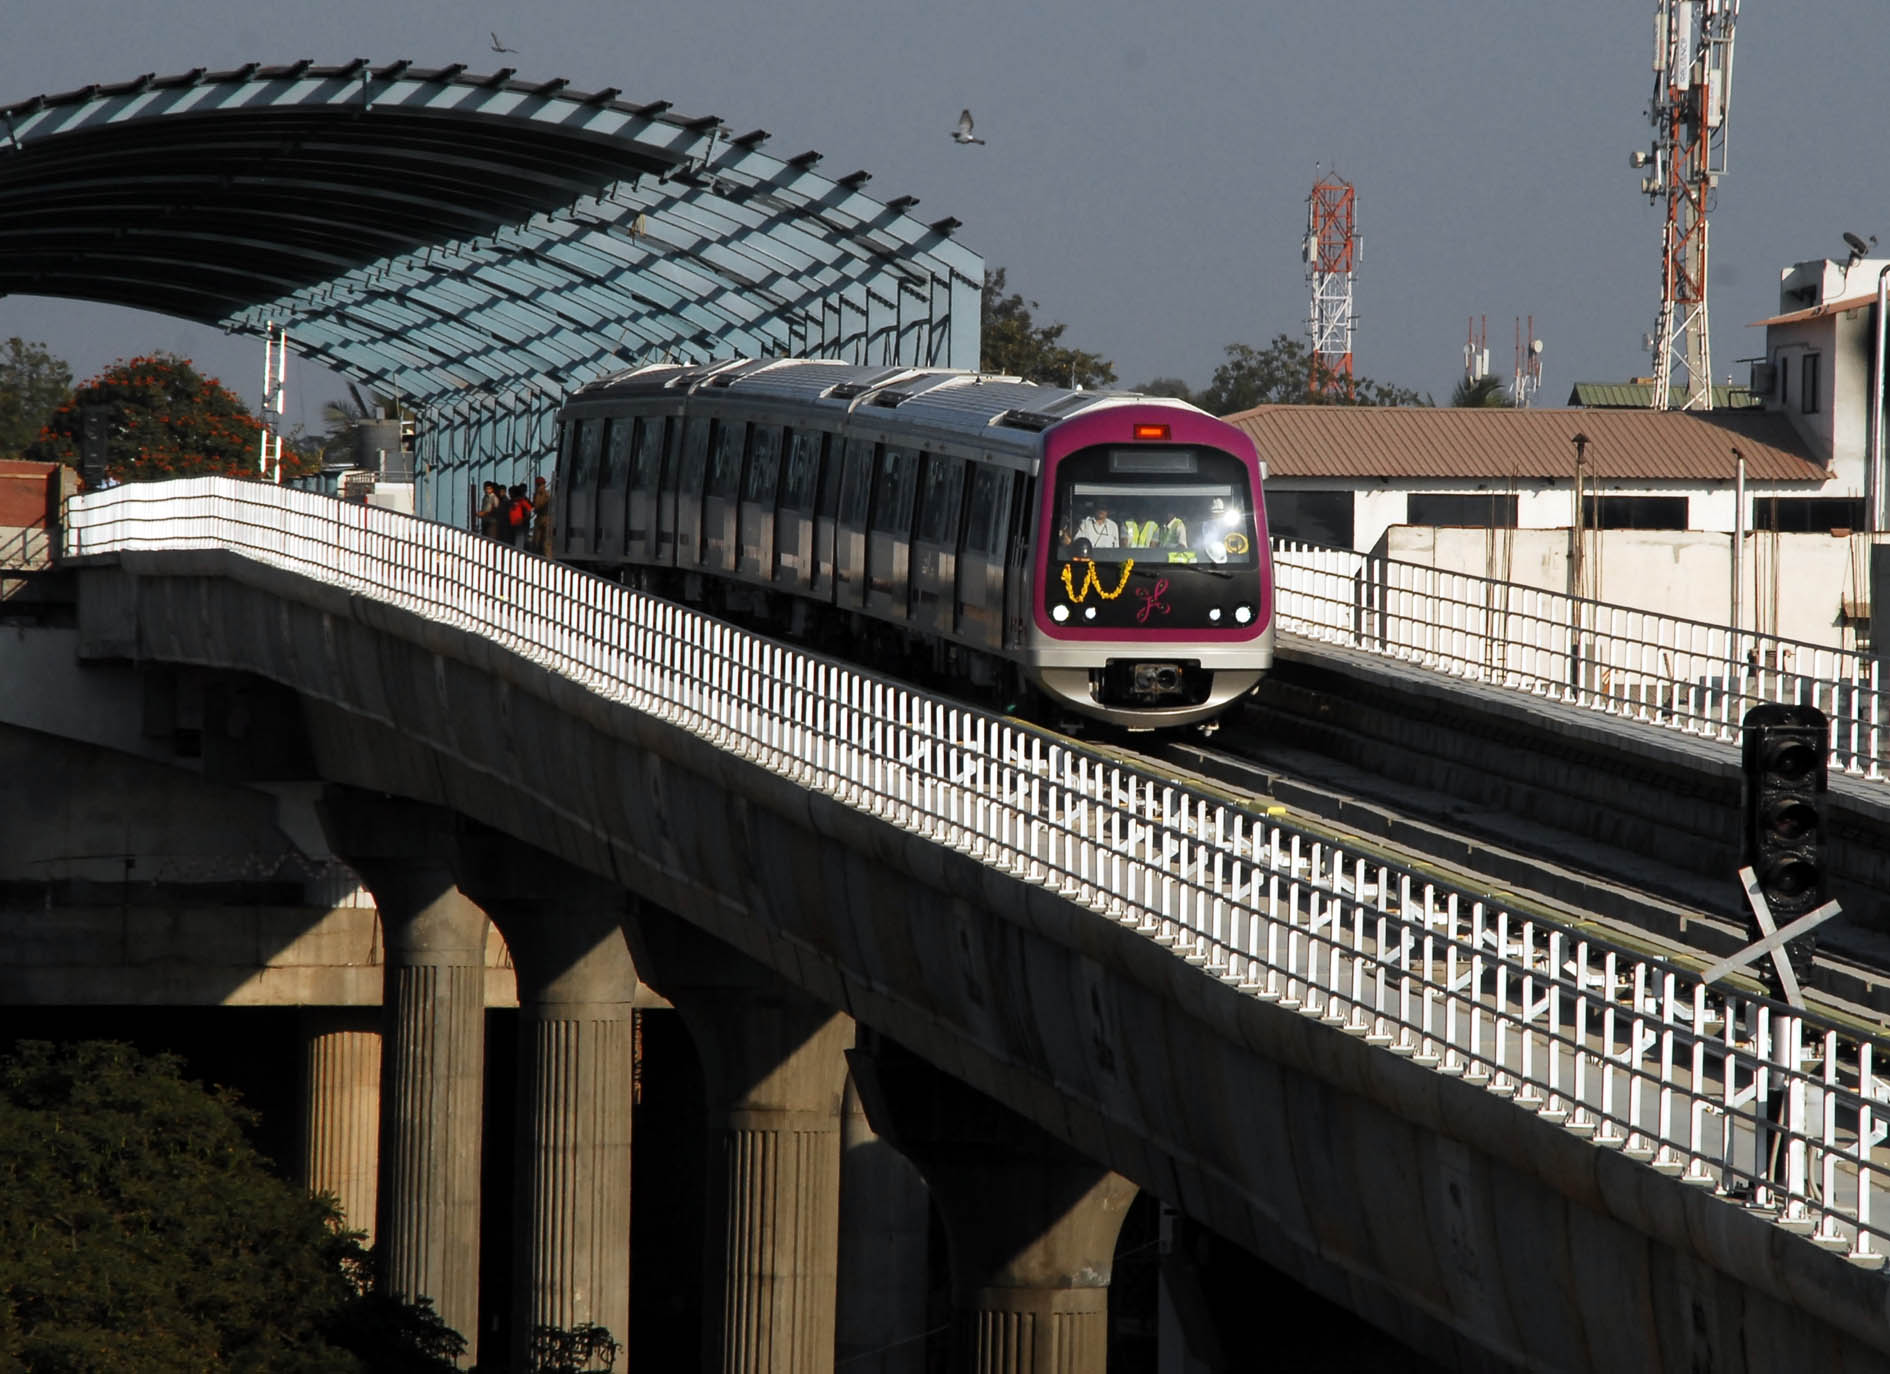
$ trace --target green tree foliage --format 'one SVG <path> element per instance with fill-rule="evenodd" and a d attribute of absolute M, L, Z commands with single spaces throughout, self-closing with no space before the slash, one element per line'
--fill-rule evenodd
<path fill-rule="evenodd" d="M 1431 403 L 1415 391 L 1355 376 L 1350 400 L 1335 399 L 1322 388 L 1315 394 L 1311 385 L 1316 375 L 1323 384 L 1326 375 L 1305 343 L 1281 333 L 1264 350 L 1240 343 L 1226 345 L 1225 358 L 1207 387 L 1193 400 L 1210 413 L 1225 416 L 1265 404 L 1337 403 L 1376 406 L 1424 405 Z"/>
<path fill-rule="evenodd" d="M 613 1369 L 621 1348 L 607 1328 L 594 1324 L 586 1324 L 571 1328 L 540 1326 L 534 1328 L 531 1341 L 529 1374 L 581 1374 L 585 1371 L 602 1371 L 606 1374 Z"/>
<path fill-rule="evenodd" d="M 186 1081 L 174 1056 L 144 1057 L 126 1045 L 98 1041 L 64 1047 L 25 1041 L 0 1062 L 0 1369 L 24 1368 L 42 1374 L 134 1374 L 230 1369 L 263 1374 L 360 1374 L 364 1371 L 446 1371 L 462 1343 L 425 1310 L 388 1305 L 363 1293 L 368 1260 L 355 1235 L 339 1230 L 332 1200 L 314 1198 L 272 1175 L 243 1134 L 249 1115 L 228 1096 Z"/>
<path fill-rule="evenodd" d="M 1511 401 L 1500 380 L 1493 376 L 1484 376 L 1473 381 L 1467 377 L 1456 383 L 1449 405 L 1455 408 L 1506 408 L 1511 405 Z"/>
<path fill-rule="evenodd" d="M 86 407 L 101 407 L 107 416 L 107 478 L 117 482 L 206 475 L 258 478 L 262 424 L 222 383 L 203 377 L 188 360 L 165 354 L 121 360 L 79 387 L 70 400 L 56 408 L 39 440 L 30 447 L 27 457 L 77 466 L 80 461 L 83 417 Z M 285 444 L 283 458 L 285 478 L 319 471 L 319 457 Z"/>
<path fill-rule="evenodd" d="M 0 350 L 0 458 L 13 458 L 25 452 L 56 408 L 69 399 L 72 388 L 72 373 L 67 363 L 52 356 L 42 344 L 27 342 L 16 336 L 9 338 Z"/>
<path fill-rule="evenodd" d="M 986 270 L 981 297 L 982 371 L 1012 375 L 1041 384 L 1090 388 L 1109 386 L 1117 380 L 1113 364 L 1099 355 L 1062 346 L 1060 341 L 1066 327 L 1063 323 L 1038 326 L 1031 313 L 1041 307 L 1015 293 L 1006 295 L 1006 269 Z"/>

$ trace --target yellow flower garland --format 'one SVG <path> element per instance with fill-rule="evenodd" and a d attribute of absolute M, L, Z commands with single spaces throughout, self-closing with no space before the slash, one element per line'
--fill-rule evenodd
<path fill-rule="evenodd" d="M 1081 589 L 1075 588 L 1073 576 L 1074 563 L 1066 564 L 1061 571 L 1061 580 L 1068 599 L 1077 604 L 1083 603 L 1092 587 L 1102 600 L 1110 601 L 1118 598 L 1127 587 L 1134 565 L 1134 559 L 1123 560 L 1120 579 L 1114 591 L 1104 589 L 1097 574 L 1095 561 L 1088 559 L 1081 559 L 1087 568 Z"/>

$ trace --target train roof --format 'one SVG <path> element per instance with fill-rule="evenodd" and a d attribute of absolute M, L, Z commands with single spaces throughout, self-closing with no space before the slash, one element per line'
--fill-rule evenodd
<path fill-rule="evenodd" d="M 572 403 L 643 398 L 664 394 L 679 399 L 708 390 L 765 403 L 771 399 L 895 425 L 967 436 L 992 430 L 1035 433 L 1089 410 L 1133 401 L 1187 407 L 1187 402 L 1124 391 L 1092 391 L 1040 385 L 1011 376 L 937 368 L 859 365 L 824 359 L 772 359 L 683 365 L 657 364 L 607 376 L 582 386 L 570 398 Z"/>

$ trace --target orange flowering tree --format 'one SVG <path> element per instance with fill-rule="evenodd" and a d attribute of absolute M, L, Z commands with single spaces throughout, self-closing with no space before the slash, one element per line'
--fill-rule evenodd
<path fill-rule="evenodd" d="M 57 408 L 25 455 L 30 459 L 80 465 L 86 408 L 99 407 L 105 415 L 107 479 L 121 482 L 207 475 L 258 478 L 262 424 L 226 386 L 200 374 L 189 360 L 165 353 L 119 361 L 77 388 L 69 400 Z M 320 458 L 283 445 L 283 476 L 292 477 L 320 471 Z"/>

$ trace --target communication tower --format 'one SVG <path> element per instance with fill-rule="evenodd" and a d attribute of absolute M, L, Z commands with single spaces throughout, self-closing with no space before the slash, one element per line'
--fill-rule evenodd
<path fill-rule="evenodd" d="M 1310 359 L 1309 392 L 1315 398 L 1350 400 L 1353 394 L 1353 273 L 1360 246 L 1354 230 L 1355 192 L 1351 184 L 1334 176 L 1317 181 L 1308 199 L 1308 226 L 1304 249 L 1310 293 L 1309 325 Z"/>
<path fill-rule="evenodd" d="M 1707 281 L 1709 201 L 1726 164 L 1725 120 L 1730 101 L 1734 32 L 1739 0 L 1656 0 L 1654 56 L 1655 88 L 1649 111 L 1655 134 L 1651 151 L 1635 151 L 1631 165 L 1647 169 L 1640 186 L 1652 201 L 1665 200 L 1662 298 L 1654 344 L 1653 408 L 1669 409 L 1676 364 L 1687 376 L 1683 409 L 1710 409 L 1712 402 Z"/>
<path fill-rule="evenodd" d="M 1528 407 L 1531 397 L 1540 389 L 1542 341 L 1534 336 L 1533 318 L 1531 314 L 1525 334 L 1522 318 L 1516 319 L 1515 368 L 1512 389 L 1512 405 L 1518 408 Z"/>
<path fill-rule="evenodd" d="M 1464 350 L 1466 382 L 1474 384 L 1489 374 L 1489 354 L 1487 342 L 1487 317 L 1468 317 L 1466 344 Z"/>
<path fill-rule="evenodd" d="M 264 381 L 260 415 L 262 425 L 259 459 L 260 476 L 265 480 L 282 481 L 282 462 L 287 346 L 286 329 L 271 321 L 266 324 Z"/>

